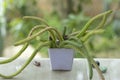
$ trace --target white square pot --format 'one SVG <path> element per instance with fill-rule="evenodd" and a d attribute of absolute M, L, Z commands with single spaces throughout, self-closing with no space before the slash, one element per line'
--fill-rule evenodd
<path fill-rule="evenodd" d="M 54 70 L 71 70 L 72 68 L 73 61 L 74 51 L 73 49 L 57 48 L 51 48 L 48 50 L 49 52 L 48 51 L 50 59 L 51 65 L 51 69 Z"/>

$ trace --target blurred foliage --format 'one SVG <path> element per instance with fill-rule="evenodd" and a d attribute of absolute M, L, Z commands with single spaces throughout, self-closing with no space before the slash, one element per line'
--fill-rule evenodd
<path fill-rule="evenodd" d="M 62 11 L 61 8 L 56 11 L 53 11 L 51 14 L 47 13 L 47 12 L 43 14 L 43 13 L 39 7 L 37 5 L 37 0 L 30 0 L 32 1 L 26 0 L 4 0 L 3 7 L 4 5 L 5 11 L 5 17 L 7 21 L 7 31 L 9 35 L 9 31 L 13 37 L 15 41 L 17 41 L 26 37 L 27 37 L 28 33 L 32 27 L 33 26 L 39 23 L 38 21 L 34 20 L 23 20 L 22 17 L 27 15 L 28 16 L 38 16 L 44 18 L 48 23 L 48 24 L 57 28 L 61 31 L 63 31 L 63 27 L 66 26 L 68 30 L 67 34 L 72 33 L 70 32 L 76 31 L 82 28 L 87 21 L 91 18 L 90 16 L 86 16 L 82 10 L 82 3 L 88 4 L 86 3 L 91 3 L 92 0 L 78 0 L 78 4 L 76 8 L 78 9 L 72 10 L 76 12 L 74 12 L 68 13 L 66 17 L 62 17 L 60 16 L 64 16 L 65 10 L 67 13 L 67 10 L 66 9 L 69 9 L 69 5 L 68 8 L 65 6 L 61 6 L 65 8 Z M 120 34 L 120 29 L 119 25 L 120 25 L 119 21 L 120 21 L 119 19 L 113 19 L 110 23 L 105 26 L 106 30 L 104 33 L 99 36 L 97 34 L 95 37 L 91 37 L 91 39 L 85 44 L 88 44 L 88 47 L 91 52 L 96 52 L 108 50 L 116 48 L 118 48 L 119 43 L 120 44 L 115 37 L 119 36 Z M 91 25 L 90 29 L 91 28 L 97 27 L 101 19 L 101 18 L 97 20 L 92 24 Z M 34 40 L 31 44 L 35 47 L 38 43 L 40 39 L 40 37 L 37 37 L 35 43 Z M 114 1 L 112 0 L 105 0 L 103 1 L 110 4 Z M 104 6 L 105 10 L 110 9 L 105 7 L 107 6 L 108 8 L 109 6 L 110 5 L 106 4 Z M 64 14 L 60 15 L 59 15 L 59 11 L 60 11 Z M 62 2 L 58 0 L 58 2 L 58 4 L 63 3 Z M 44 36 L 43 34 L 42 39 L 43 39 L 48 36 Z M 75 57 L 79 57 L 82 55 L 75 55 Z M 56 8 L 57 5 L 52 5 Z M 63 2 L 65 1 L 63 0 L 62 0 Z M 120 1 L 118 0 L 117 0 L 115 1 Z M 53 2 L 57 2 L 57 1 L 55 1 Z M 72 9 L 74 9 L 73 6 Z M 67 3 L 65 4 L 67 5 Z M 78 11 L 75 11 L 76 10 Z M 111 43 L 112 42 L 114 43 Z"/>
<path fill-rule="evenodd" d="M 30 0 L 5 0 L 4 3 L 3 3 L 6 10 L 5 11 L 5 16 L 6 14 L 5 18 L 7 19 L 7 30 L 11 33 L 12 33 L 14 40 L 17 40 L 27 37 L 27 33 L 31 30 L 32 26 L 33 26 L 39 22 L 35 21 L 29 21 L 28 23 L 28 20 L 23 20 L 22 17 L 27 15 L 32 16 L 37 16 L 40 12 L 38 10 L 36 1 L 34 0 L 28 1 Z"/>
<path fill-rule="evenodd" d="M 0 0 L 0 55 L 1 57 L 3 52 L 4 46 L 4 39 L 6 35 L 6 21 L 4 17 L 5 16 L 4 13 L 4 7 L 1 6 L 3 6 L 2 2 L 4 1 L 2 0 Z"/>
<path fill-rule="evenodd" d="M 114 19 L 113 28 L 114 32 L 119 38 L 120 36 L 120 19 L 116 19 L 115 21 Z"/>
<path fill-rule="evenodd" d="M 68 27 L 69 29 L 67 33 L 71 33 L 72 31 L 76 31 L 82 28 L 90 18 L 86 16 L 82 13 L 78 13 L 80 14 L 75 14 L 77 15 L 73 14 L 68 15 L 68 18 L 67 18 L 62 21 L 63 25 Z"/>
<path fill-rule="evenodd" d="M 14 17 L 13 18 L 27 15 L 36 15 L 38 11 L 38 8 L 36 6 L 37 2 L 36 4 L 36 0 L 30 0 L 32 1 L 26 0 L 5 0 L 4 2 L 4 6 L 6 9 L 6 14 L 7 18 L 11 18 Z M 33 12 L 34 12 L 34 13 L 33 14 Z M 15 15 L 13 15 L 13 14 L 14 14 Z"/>

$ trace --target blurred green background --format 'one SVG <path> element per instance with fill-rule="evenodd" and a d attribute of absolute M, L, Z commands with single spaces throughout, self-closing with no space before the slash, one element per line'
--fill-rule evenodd
<path fill-rule="evenodd" d="M 109 17 L 108 21 L 105 26 L 106 31 L 103 33 L 99 35 L 96 35 L 90 38 L 86 43 L 89 53 L 94 57 L 113 58 L 119 58 L 120 56 L 120 10 L 120 0 L 29 0 L 0 0 L 0 56 L 6 56 L 14 54 L 14 49 L 8 48 L 10 47 L 17 41 L 18 41 L 27 37 L 28 34 L 32 27 L 37 24 L 40 24 L 40 22 L 33 20 L 23 20 L 22 17 L 25 16 L 37 16 L 42 18 L 46 20 L 50 25 L 55 27 L 62 31 L 64 26 L 67 26 L 69 30 L 68 29 L 68 33 L 72 32 L 74 30 L 80 30 L 89 19 L 94 16 L 100 13 L 111 9 L 112 11 L 113 9 L 113 14 Z M 39 42 L 39 38 L 36 38 L 36 39 L 35 43 L 34 40 L 31 44 L 32 49 L 34 49 L 37 45 Z M 40 52 L 42 57 L 48 57 L 46 48 Z M 99 22 L 99 20 L 97 20 L 92 25 L 93 29 Z M 75 57 L 81 57 L 81 55 L 77 55 L 76 53 Z M 47 36 L 42 36 L 45 37 Z"/>

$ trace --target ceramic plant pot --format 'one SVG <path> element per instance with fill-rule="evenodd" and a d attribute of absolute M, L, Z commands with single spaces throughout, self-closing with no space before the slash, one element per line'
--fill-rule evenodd
<path fill-rule="evenodd" d="M 47 51 L 49 51 L 49 55 L 51 64 L 51 69 L 54 70 L 71 70 L 72 68 L 73 61 L 74 51 L 73 49 L 57 48 L 51 48 Z"/>

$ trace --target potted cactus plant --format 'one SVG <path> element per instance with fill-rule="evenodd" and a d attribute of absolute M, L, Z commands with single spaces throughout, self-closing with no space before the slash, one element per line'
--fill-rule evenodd
<path fill-rule="evenodd" d="M 74 32 L 70 34 L 66 34 L 66 27 L 64 27 L 64 31 L 62 33 L 60 32 L 55 28 L 50 26 L 47 22 L 40 18 L 31 16 L 26 16 L 23 18 L 29 18 L 41 21 L 44 24 L 42 25 L 36 25 L 30 32 L 27 38 L 16 43 L 15 42 L 15 46 L 19 45 L 24 44 L 23 48 L 14 56 L 8 59 L 1 61 L 0 60 L 0 64 L 5 64 L 10 62 L 14 60 L 20 56 L 25 49 L 26 49 L 30 42 L 32 40 L 38 36 L 40 36 L 44 33 L 48 32 L 47 35 L 48 35 L 48 39 L 45 41 L 40 41 L 39 45 L 38 46 L 30 57 L 22 67 L 16 72 L 10 75 L 6 75 L 0 74 L 0 77 L 7 78 L 12 78 L 17 75 L 29 64 L 40 49 L 44 47 L 48 47 L 49 49 L 49 55 L 51 58 L 51 62 L 52 70 L 71 70 L 72 68 L 73 58 L 74 50 L 75 50 L 85 57 L 87 58 L 89 67 L 89 78 L 92 79 L 93 73 L 92 66 L 93 64 L 99 74 L 102 80 L 105 80 L 103 75 L 102 74 L 102 73 L 98 66 L 94 60 L 89 54 L 85 46 L 85 41 L 89 39 L 89 37 L 93 35 L 93 34 L 97 34 L 102 32 L 105 30 L 101 29 L 104 25 L 107 19 L 107 16 L 113 11 L 107 11 L 105 12 L 100 14 L 94 17 L 88 21 L 82 29 L 76 32 Z M 94 21 L 99 18 L 103 18 L 102 19 L 100 23 L 95 29 L 89 30 L 88 29 L 93 22 Z"/>

